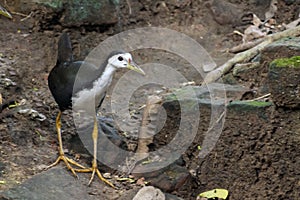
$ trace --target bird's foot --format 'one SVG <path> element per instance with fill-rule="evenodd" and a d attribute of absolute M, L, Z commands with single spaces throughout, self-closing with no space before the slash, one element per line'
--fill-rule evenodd
<path fill-rule="evenodd" d="M 102 181 L 113 188 L 115 188 L 115 186 L 106 179 L 103 177 L 101 173 L 97 167 L 98 166 L 92 166 L 91 168 L 81 169 L 75 169 L 76 172 L 80 173 L 85 172 L 83 173 L 92 172 L 92 175 L 88 183 L 89 186 L 92 182 L 94 178 L 95 174 L 97 174 L 97 175 L 101 181 Z"/>
<path fill-rule="evenodd" d="M 80 168 L 84 169 L 85 167 L 78 163 L 72 159 L 69 158 L 63 154 L 58 157 L 54 163 L 46 167 L 46 170 L 55 166 L 61 161 L 65 161 L 64 162 L 69 170 L 71 171 L 74 176 L 78 178 L 77 173 L 76 175 L 76 171 L 77 169 L 72 167 L 71 164 Z"/>

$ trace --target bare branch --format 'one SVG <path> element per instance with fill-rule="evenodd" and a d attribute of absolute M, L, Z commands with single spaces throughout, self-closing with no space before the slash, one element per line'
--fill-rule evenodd
<path fill-rule="evenodd" d="M 295 37 L 300 35 L 300 26 L 297 26 L 297 27 L 280 32 L 269 35 L 265 37 L 261 43 L 254 47 L 246 51 L 237 54 L 232 58 L 229 60 L 224 64 L 212 71 L 208 73 L 206 77 L 204 79 L 203 83 L 209 83 L 217 81 L 220 77 L 230 71 L 233 66 L 237 63 L 239 63 L 245 61 L 245 60 L 249 60 L 255 56 L 265 48 L 266 46 L 275 41 L 285 37 Z"/>

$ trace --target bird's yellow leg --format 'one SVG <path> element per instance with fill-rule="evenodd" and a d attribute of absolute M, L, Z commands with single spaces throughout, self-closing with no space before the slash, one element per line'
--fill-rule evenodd
<path fill-rule="evenodd" d="M 95 172 L 100 179 L 100 180 L 104 182 L 110 186 L 114 188 L 115 188 L 114 185 L 104 178 L 101 174 L 97 166 L 97 148 L 98 132 L 98 128 L 96 116 L 94 118 L 94 126 L 92 134 L 93 144 L 93 157 L 92 166 L 91 168 L 83 169 L 75 169 L 76 172 L 92 172 L 92 175 L 89 181 L 88 185 L 90 185 L 94 178 Z"/>
<path fill-rule="evenodd" d="M 63 149 L 61 134 L 61 111 L 59 111 L 59 112 L 56 119 L 56 127 L 58 139 L 59 145 L 59 155 L 55 162 L 47 167 L 46 169 L 48 169 L 56 165 L 62 160 L 63 160 L 67 167 L 73 174 L 73 175 L 77 177 L 77 175 L 74 168 L 69 164 L 71 164 L 81 168 L 86 168 L 75 161 L 71 159 L 66 156 L 65 155 Z"/>

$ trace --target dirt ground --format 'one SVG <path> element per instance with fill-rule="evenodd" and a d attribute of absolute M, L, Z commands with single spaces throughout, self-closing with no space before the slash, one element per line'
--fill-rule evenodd
<path fill-rule="evenodd" d="M 110 36 L 122 31 L 139 27 L 156 26 L 164 27 L 176 30 L 186 34 L 200 43 L 211 55 L 217 64 L 221 64 L 234 55 L 226 53 L 226 49 L 241 43 L 241 38 L 232 34 L 233 30 L 242 30 L 248 25 L 237 21 L 220 21 L 206 1 L 191 1 L 187 0 L 179 1 L 150 1 L 132 1 L 131 5 L 132 11 L 135 15 L 128 16 L 128 6 L 124 0 L 121 6 L 121 18 L 119 23 L 108 25 L 104 27 L 96 26 L 64 27 L 49 17 L 45 11 L 34 10 L 35 14 L 26 20 L 20 21 L 23 17 L 15 14 L 13 20 L 0 16 L 0 79 L 0 92 L 3 98 L 3 103 L 8 103 L 10 108 L 0 109 L 0 180 L 5 180 L 5 183 L 0 183 L 0 190 L 5 190 L 15 186 L 43 171 L 45 167 L 55 160 L 57 153 L 57 144 L 55 126 L 55 119 L 58 108 L 47 87 L 47 76 L 56 62 L 57 48 L 57 42 L 60 34 L 64 31 L 70 33 L 76 59 L 83 59 L 96 46 L 102 41 Z M 240 124 L 239 119 L 233 111 L 228 115 L 222 138 L 203 166 L 201 159 L 197 159 L 195 148 L 202 137 L 197 138 L 187 152 L 183 155 L 184 165 L 190 170 L 201 172 L 195 175 L 192 180 L 173 193 L 185 199 L 195 199 L 198 194 L 210 188 L 220 187 L 227 188 L 231 194 L 230 199 L 295 199 L 296 191 L 300 186 L 299 173 L 295 167 L 299 159 L 299 131 L 297 136 L 292 132 L 299 129 L 300 113 L 289 110 L 272 108 L 266 110 L 265 114 L 269 120 L 262 120 L 253 115 L 249 117 L 248 121 Z M 65 114 L 62 118 L 64 147 L 70 156 L 77 156 L 76 151 L 68 141 L 77 137 L 70 114 Z M 259 16 L 263 16 L 268 4 L 257 1 L 233 1 L 241 13 L 254 12 Z M 280 23 L 284 22 L 288 23 L 295 17 L 298 4 L 286 5 L 284 1 L 279 1 L 279 11 L 276 20 Z M 136 62 L 168 62 L 169 60 L 160 59 L 159 53 L 142 51 L 136 54 Z M 176 57 L 170 57 L 170 62 L 179 63 L 178 69 L 191 80 L 199 84 L 202 79 L 184 67 L 184 62 L 178 61 Z M 155 139 L 157 146 L 152 148 L 157 148 L 167 142 L 164 138 L 164 133 L 172 132 L 172 127 L 168 130 L 163 129 L 162 137 L 158 135 Z M 250 181 L 250 185 L 244 186 L 238 176 L 228 178 L 233 171 L 239 171 L 241 177 L 247 176 Z M 25 109 L 32 109 L 45 116 L 30 116 L 18 112 Z M 79 161 L 89 166 L 91 156 L 82 154 Z M 123 191 L 139 186 L 123 183 L 119 185 Z M 145 97 L 134 96 L 138 107 L 144 103 Z M 252 84 L 250 77 L 243 80 L 242 84 L 248 86 Z M 233 144 L 237 137 L 242 137 L 243 143 Z M 277 160 L 267 160 L 272 154 Z M 269 177 L 269 186 L 263 181 Z M 104 103 L 102 109 L 104 114 L 106 109 Z M 281 166 L 277 169 L 271 163 Z M 110 173 L 119 174 L 110 169 Z M 252 128 L 249 123 L 257 125 Z M 234 134 L 239 131 L 242 136 Z M 291 173 L 294 177 L 284 175 Z M 122 71 L 115 76 L 120 77 Z M 274 146 L 274 141 L 280 146 Z M 251 152 L 249 155 L 243 151 Z M 238 165 L 235 160 L 240 160 Z M 208 127 L 200 127 L 204 130 Z M 254 154 L 256 159 L 250 156 Z M 230 149 L 225 148 L 229 145 Z"/>

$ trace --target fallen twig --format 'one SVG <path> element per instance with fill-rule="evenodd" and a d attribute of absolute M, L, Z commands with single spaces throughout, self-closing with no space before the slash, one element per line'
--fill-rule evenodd
<path fill-rule="evenodd" d="M 126 0 L 126 2 L 129 8 L 129 15 L 133 14 L 132 13 L 131 5 L 129 0 Z"/>
<path fill-rule="evenodd" d="M 264 38 L 260 38 L 253 41 L 250 41 L 246 43 L 243 43 L 230 49 L 229 50 L 230 53 L 238 53 L 249 49 L 254 47 L 259 44 L 264 40 Z"/>
<path fill-rule="evenodd" d="M 28 15 L 21 13 L 12 11 L 11 14 L 16 15 L 22 16 L 23 17 L 27 17 Z"/>
<path fill-rule="evenodd" d="M 286 37 L 295 37 L 300 35 L 300 26 L 297 26 L 297 27 L 280 32 L 269 35 L 265 37 L 261 43 L 254 47 L 246 51 L 236 54 L 234 57 L 229 60 L 224 64 L 212 71 L 208 73 L 206 77 L 204 79 L 203 84 L 207 84 L 213 82 L 217 80 L 223 75 L 230 71 L 233 66 L 237 63 L 239 63 L 246 60 L 249 60 L 255 56 L 263 49 L 268 45 L 273 42 L 279 39 Z"/>
<path fill-rule="evenodd" d="M 262 96 L 249 100 L 245 100 L 245 102 L 251 102 L 263 99 L 268 97 L 272 94 L 271 93 L 267 93 L 269 94 L 266 94 Z"/>
<path fill-rule="evenodd" d="M 29 12 L 31 13 L 24 18 L 20 20 L 22 22 L 26 20 L 32 16 L 33 12 Z"/>
<path fill-rule="evenodd" d="M 290 29 L 295 27 L 298 26 L 299 22 L 300 24 L 300 15 L 299 13 L 298 19 L 295 20 L 286 25 L 283 26 L 287 29 Z"/>

